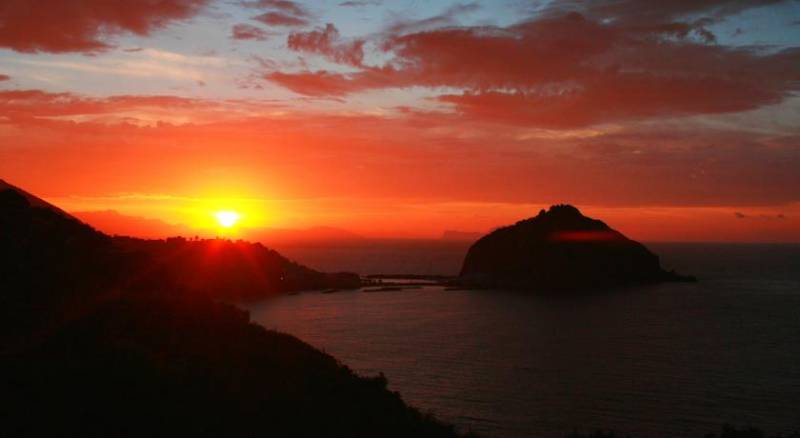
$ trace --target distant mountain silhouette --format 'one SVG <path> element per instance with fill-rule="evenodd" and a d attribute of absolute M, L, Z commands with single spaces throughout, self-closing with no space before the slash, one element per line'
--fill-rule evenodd
<path fill-rule="evenodd" d="M 73 216 L 88 224 L 104 233 L 112 235 L 120 235 L 147 238 L 163 238 L 182 235 L 186 236 L 196 234 L 189 227 L 177 224 L 173 224 L 157 219 L 148 218 L 124 214 L 114 210 L 104 210 L 100 211 L 82 211 L 70 212 Z"/>
<path fill-rule="evenodd" d="M 365 240 L 364 236 L 339 228 L 322 226 L 308 228 L 296 229 L 283 228 L 285 229 L 275 228 L 250 229 L 246 230 L 249 240 L 261 242 L 268 245 L 290 244 L 325 243 L 345 241 L 356 241 Z"/>
<path fill-rule="evenodd" d="M 286 290 L 360 281 L 356 275 L 331 276 L 305 268 L 258 244 L 213 240 L 112 238 L 13 186 L 6 185 L 0 194 L 0 373 L 3 377 L 3 436 L 154 436 L 249 437 L 259 435 L 305 437 L 337 436 L 342 437 L 456 437 L 454 429 L 406 405 L 398 394 L 388 390 L 385 377 L 361 378 L 330 356 L 294 338 L 250 323 L 248 313 L 220 301 L 259 297 Z"/>
<path fill-rule="evenodd" d="M 183 224 L 173 224 L 161 220 L 120 213 L 114 210 L 103 210 L 101 211 L 80 211 L 70 213 L 75 217 L 97 229 L 107 234 L 146 238 L 164 238 L 176 236 L 192 236 L 198 234 L 208 235 L 209 230 L 199 231 Z M 364 236 L 339 228 L 323 226 L 304 228 L 250 228 L 244 227 L 239 230 L 242 237 L 251 242 L 259 242 L 268 246 L 344 242 L 365 240 Z"/>
<path fill-rule="evenodd" d="M 601 221 L 584 216 L 578 209 L 570 205 L 555 205 L 533 217 L 496 230 L 478 240 L 469 250 L 464 261 L 459 281 L 472 286 L 524 289 L 588 289 L 667 281 L 679 281 L 694 280 L 662 269 L 658 257 L 641 244 L 627 238 Z"/>
<path fill-rule="evenodd" d="M 441 240 L 452 241 L 465 241 L 472 242 L 476 241 L 481 238 L 483 234 L 479 232 L 464 231 L 452 230 L 447 230 L 442 233 Z"/>

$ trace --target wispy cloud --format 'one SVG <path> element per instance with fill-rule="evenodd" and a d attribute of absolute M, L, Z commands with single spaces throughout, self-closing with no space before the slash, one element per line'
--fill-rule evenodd
<path fill-rule="evenodd" d="M 10 62 L 27 66 L 51 68 L 89 73 L 127 76 L 145 78 L 164 78 L 176 80 L 204 81 L 219 75 L 215 70 L 223 68 L 231 62 L 223 58 L 211 56 L 188 55 L 157 49 L 148 48 L 131 52 L 97 58 L 61 60 L 44 58 L 9 58 Z"/>

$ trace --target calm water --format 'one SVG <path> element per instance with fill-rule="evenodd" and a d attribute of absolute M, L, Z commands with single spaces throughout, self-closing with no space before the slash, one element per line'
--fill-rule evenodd
<path fill-rule="evenodd" d="M 384 372 L 390 383 L 410 403 L 462 428 L 495 437 L 559 436 L 576 429 L 609 428 L 643 436 L 699 436 L 718 429 L 722 423 L 751 424 L 773 433 L 800 430 L 800 246 L 736 245 L 651 245 L 667 266 L 700 276 L 701 284 L 663 284 L 590 296 L 554 299 L 500 291 L 446 291 L 437 287 L 384 293 L 344 292 L 332 294 L 309 293 L 286 297 L 251 307 L 253 319 L 265 326 L 285 331 L 329 352 L 360 373 L 370 375 Z M 330 260 L 317 253 L 317 264 L 329 269 L 351 269 L 360 257 L 373 266 L 360 272 L 401 272 L 422 267 L 430 273 L 451 273 L 459 265 L 464 250 L 452 246 L 433 251 L 411 245 L 391 251 L 368 249 L 370 256 L 359 255 L 357 247 L 339 253 L 329 248 Z"/>

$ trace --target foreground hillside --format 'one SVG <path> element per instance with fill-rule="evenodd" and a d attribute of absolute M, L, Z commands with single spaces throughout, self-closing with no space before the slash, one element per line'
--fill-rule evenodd
<path fill-rule="evenodd" d="M 28 196 L 15 189 L 0 190 L 0 305 L 0 372 L 4 377 L 3 393 L 7 407 L 2 411 L 3 436 L 265 436 L 336 437 L 407 436 L 455 437 L 454 429 L 425 416 L 405 404 L 397 394 L 387 390 L 385 378 L 359 378 L 332 357 L 288 335 L 270 331 L 249 322 L 248 315 L 218 299 L 251 297 L 309 286 L 320 286 L 331 278 L 289 262 L 259 245 L 220 241 L 145 241 L 112 239 L 47 205 L 32 205 Z M 252 293 L 242 292 L 253 286 L 266 288 Z"/>
<path fill-rule="evenodd" d="M 13 400 L 4 427 L 4 436 L 301 436 L 306 437 L 431 436 L 441 437 L 456 436 L 451 428 L 426 417 L 404 404 L 398 394 L 387 390 L 385 378 L 359 378 L 332 357 L 288 335 L 270 331 L 248 322 L 247 314 L 232 307 L 202 299 L 165 299 L 159 296 L 112 299 L 67 322 L 36 342 L 6 354 L 1 371 L 7 378 L 6 400 Z"/>

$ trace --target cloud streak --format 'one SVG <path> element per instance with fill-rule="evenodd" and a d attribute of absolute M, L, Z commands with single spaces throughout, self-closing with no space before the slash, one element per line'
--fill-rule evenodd
<path fill-rule="evenodd" d="M 310 13 L 304 6 L 297 2 L 286 0 L 257 0 L 244 3 L 247 7 L 268 11 L 251 18 L 268 26 L 287 27 L 301 27 L 308 24 L 311 17 Z"/>
<path fill-rule="evenodd" d="M 262 29 L 258 27 L 252 25 L 246 24 L 237 24 L 232 27 L 231 37 L 236 40 L 250 40 L 263 41 L 268 39 L 268 33 Z"/>

